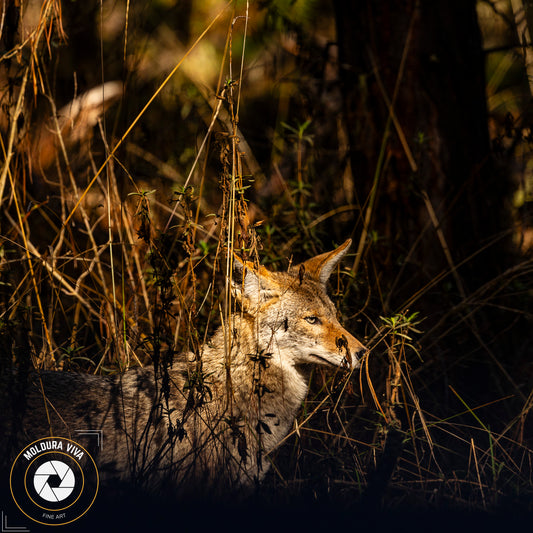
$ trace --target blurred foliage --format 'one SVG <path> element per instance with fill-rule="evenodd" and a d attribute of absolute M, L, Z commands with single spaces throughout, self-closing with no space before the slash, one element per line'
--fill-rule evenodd
<path fill-rule="evenodd" d="M 428 508 L 449 505 L 477 509 L 496 508 L 503 503 L 531 509 L 531 460 L 529 412 L 532 406 L 531 312 L 533 169 L 530 72 L 518 28 L 522 15 L 530 29 L 530 7 L 506 0 L 476 2 L 485 48 L 488 112 L 478 131 L 489 132 L 499 182 L 509 189 L 512 202 L 500 201 L 508 218 L 503 233 L 514 241 L 500 264 L 486 276 L 475 266 L 480 280 L 460 269 L 493 242 L 478 242 L 464 253 L 446 232 L 455 205 L 469 211 L 469 197 L 460 190 L 450 201 L 451 177 L 443 171 L 437 190 L 426 192 L 427 159 L 438 164 L 454 146 L 435 152 L 442 130 L 425 128 L 435 116 L 420 117 L 399 105 L 395 116 L 388 114 L 399 64 L 364 65 L 349 88 L 341 75 L 356 68 L 340 61 L 337 34 L 343 10 L 326 0 L 202 1 L 157 0 L 151 2 L 35 0 L 3 3 L 0 60 L 0 132 L 3 160 L 0 178 L 0 364 L 4 370 L 14 364 L 103 373 L 181 356 L 188 349 L 198 357 L 224 306 L 225 256 L 231 249 L 279 270 L 352 237 L 355 248 L 332 282 L 330 291 L 348 328 L 371 348 L 357 380 L 317 370 L 297 426 L 273 460 L 275 466 L 261 491 L 279 503 L 292 495 L 315 501 L 330 498 L 348 506 L 357 500 L 392 508 L 406 504 Z M 405 19 L 390 22 L 377 4 L 376 33 L 403 43 L 409 33 Z M 97 102 L 90 114 L 80 96 L 110 80 L 124 84 L 120 96 Z M 450 109 L 436 109 L 456 122 L 452 134 L 470 126 Z M 346 120 L 351 103 L 357 107 L 353 124 Z M 424 76 L 408 62 L 408 78 Z M 407 3 L 390 2 L 407 14 Z M 362 21 L 349 20 L 355 34 Z M 460 225 L 454 236 L 472 231 Z M 430 233 L 428 247 L 417 246 Z"/>

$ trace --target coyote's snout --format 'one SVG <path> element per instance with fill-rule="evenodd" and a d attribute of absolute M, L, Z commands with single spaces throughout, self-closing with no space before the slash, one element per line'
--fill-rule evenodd
<path fill-rule="evenodd" d="M 50 372 L 29 375 L 24 402 L 15 402 L 4 386 L 3 395 L 8 415 L 0 414 L 0 440 L 3 449 L 20 447 L 34 440 L 51 434 L 80 439 L 76 431 L 103 430 L 103 447 L 91 449 L 102 473 L 110 472 L 113 476 L 151 482 L 159 478 L 168 478 L 179 484 L 225 482 L 243 485 L 262 478 L 269 465 L 268 455 L 288 434 L 307 391 L 310 365 L 316 364 L 348 369 L 357 367 L 364 348 L 337 320 L 335 308 L 326 293 L 326 281 L 351 244 L 347 241 L 337 249 L 313 258 L 285 272 L 273 272 L 236 258 L 232 287 L 240 308 L 225 327 L 221 327 L 204 347 L 200 359 L 191 355 L 178 357 L 163 372 L 147 368 L 131 370 L 120 376 L 105 377 L 81 374 Z"/>

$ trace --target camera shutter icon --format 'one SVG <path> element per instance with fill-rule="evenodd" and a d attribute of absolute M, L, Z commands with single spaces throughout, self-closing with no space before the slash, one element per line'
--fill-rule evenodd
<path fill-rule="evenodd" d="M 73 492 L 76 483 L 74 474 L 70 467 L 62 461 L 54 460 L 50 460 L 39 466 L 35 472 L 33 480 L 34 487 L 37 493 L 40 497 L 48 502 L 60 502 L 66 499 Z"/>

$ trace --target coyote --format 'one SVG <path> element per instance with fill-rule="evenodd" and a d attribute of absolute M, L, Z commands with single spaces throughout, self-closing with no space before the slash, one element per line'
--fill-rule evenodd
<path fill-rule="evenodd" d="M 54 435 L 73 439 L 85 445 L 76 431 L 103 430 L 103 444 L 98 448 L 88 445 L 102 475 L 151 484 L 166 479 L 183 486 L 247 486 L 263 478 L 269 466 L 269 455 L 289 432 L 308 389 L 310 367 L 315 364 L 350 370 L 357 367 L 365 347 L 338 323 L 334 306 L 326 293 L 326 283 L 334 268 L 346 253 L 350 244 L 350 239 L 335 250 L 312 258 L 286 272 L 273 272 L 235 257 L 232 288 L 238 307 L 229 324 L 224 324 L 203 347 L 199 358 L 191 354 L 178 357 L 165 369 L 137 368 L 115 376 L 101 376 L 61 372 L 27 373 L 22 402 L 15 400 L 14 387 L 4 401 L 14 404 L 0 420 L 0 453 L 11 448 L 11 454 L 36 439 Z M 14 384 L 20 386 L 20 374 Z"/>

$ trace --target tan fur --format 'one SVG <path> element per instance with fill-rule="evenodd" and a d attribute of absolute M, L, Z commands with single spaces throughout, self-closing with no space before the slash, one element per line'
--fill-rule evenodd
<path fill-rule="evenodd" d="M 211 486 L 216 483 L 246 485 L 263 477 L 269 465 L 269 455 L 290 430 L 307 392 L 310 365 L 317 364 L 348 369 L 356 367 L 364 347 L 338 323 L 334 306 L 326 294 L 325 282 L 350 245 L 348 241 L 334 251 L 316 257 L 286 272 L 275 273 L 236 259 L 233 289 L 242 310 L 233 315 L 226 331 L 221 327 L 203 348 L 199 362 L 191 354 L 177 358 L 163 375 L 155 377 L 153 369 L 133 369 L 120 376 L 108 377 L 52 372 L 30 375 L 28 388 L 10 417 L 0 416 L 0 452 L 10 445 L 12 450 L 51 433 L 82 441 L 76 430 L 103 430 L 103 448 L 91 447 L 102 474 L 144 482 L 168 479 L 177 484 Z M 41 389 L 42 382 L 52 427 L 48 426 Z M 226 344 L 232 346 L 228 354 Z"/>

